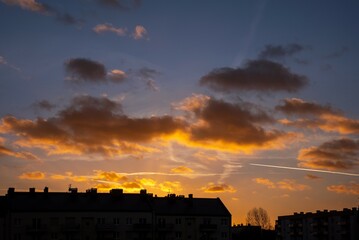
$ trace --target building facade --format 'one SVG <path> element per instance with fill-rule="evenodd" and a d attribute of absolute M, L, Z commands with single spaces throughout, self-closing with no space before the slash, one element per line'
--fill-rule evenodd
<path fill-rule="evenodd" d="M 341 211 L 335 211 L 337 210 L 330 211 L 326 210 L 322 211 L 303 213 L 295 213 L 292 215 L 284 216 L 280 216 L 276 222 L 276 231 L 278 240 L 296 240 L 300 239 L 307 240 L 355 240 L 359 239 L 359 212 L 358 208 L 348 209 L 346 208 Z"/>
<path fill-rule="evenodd" d="M 191 194 L 187 197 L 171 194 L 166 197 L 156 197 L 143 190 L 138 194 L 123 193 L 122 189 L 114 189 L 107 193 L 97 193 L 97 189 L 91 189 L 82 194 L 74 188 L 70 188 L 68 192 L 49 192 L 46 187 L 43 192 L 37 192 L 32 188 L 27 192 L 16 192 L 14 188 L 9 188 L 8 193 L 0 198 L 0 239 L 9 240 L 93 240 L 111 239 L 118 240 L 124 239 L 128 240 L 135 239 L 142 240 L 151 239 L 162 240 L 199 239 L 224 240 L 230 238 L 231 220 L 231 214 L 219 198 L 194 198 Z"/>

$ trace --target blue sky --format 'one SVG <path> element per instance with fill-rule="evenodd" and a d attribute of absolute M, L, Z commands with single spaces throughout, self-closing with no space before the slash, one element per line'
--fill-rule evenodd
<path fill-rule="evenodd" d="M 359 154 L 359 98 L 358 63 L 359 41 L 358 16 L 359 4 L 355 1 L 212 1 L 80 0 L 74 1 L 0 0 L 0 156 L 1 190 L 13 186 L 20 189 L 48 186 L 55 191 L 63 191 L 70 182 L 82 189 L 97 187 L 105 191 L 112 187 L 120 187 L 132 192 L 144 187 L 158 194 L 166 194 L 169 190 L 179 194 L 193 193 L 198 196 L 221 197 L 229 208 L 236 223 L 244 222 L 245 212 L 257 205 L 269 210 L 272 220 L 278 215 L 324 208 L 333 209 L 356 206 L 359 192 L 358 174 Z M 355 174 L 350 176 L 326 173 L 293 170 L 251 165 L 258 164 L 297 167 Z"/>

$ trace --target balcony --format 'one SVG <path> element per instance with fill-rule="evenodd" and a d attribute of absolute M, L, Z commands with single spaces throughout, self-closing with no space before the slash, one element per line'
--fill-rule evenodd
<path fill-rule="evenodd" d="M 78 224 L 64 224 L 66 225 L 62 225 L 62 231 L 65 232 L 76 232 L 80 230 L 80 225 Z"/>
<path fill-rule="evenodd" d="M 174 229 L 174 224 L 159 224 L 156 226 L 158 232 L 159 231 L 172 231 L 173 227 Z"/>

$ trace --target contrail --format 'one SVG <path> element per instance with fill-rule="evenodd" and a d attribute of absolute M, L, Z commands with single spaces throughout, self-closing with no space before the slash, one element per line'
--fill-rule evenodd
<path fill-rule="evenodd" d="M 258 164 L 250 164 L 250 165 L 263 167 L 276 168 L 284 169 L 295 170 L 302 171 L 319 172 L 324 173 L 337 174 L 341 175 L 354 176 L 358 177 L 359 175 L 359 174 L 353 173 L 349 173 L 333 171 L 324 170 L 312 169 L 304 168 L 290 167 L 274 165 Z"/>

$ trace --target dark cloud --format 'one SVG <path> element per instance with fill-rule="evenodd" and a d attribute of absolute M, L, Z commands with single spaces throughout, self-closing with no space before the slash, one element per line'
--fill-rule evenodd
<path fill-rule="evenodd" d="M 18 158 L 29 160 L 38 161 L 39 159 L 38 157 L 33 154 L 29 152 L 23 152 L 15 151 L 11 149 L 6 147 L 0 142 L 0 157 L 8 156 Z"/>
<path fill-rule="evenodd" d="M 47 110 L 45 111 L 50 111 L 56 107 L 57 106 L 53 104 L 46 100 L 42 100 L 37 102 L 36 101 L 33 105 L 36 109 Z"/>
<path fill-rule="evenodd" d="M 353 168 L 359 164 L 359 141 L 347 138 L 343 138 L 326 142 L 316 147 L 312 147 L 303 149 L 299 152 L 298 159 L 300 161 L 300 165 L 304 167 L 316 168 L 332 170 L 344 170 Z"/>
<path fill-rule="evenodd" d="M 345 46 L 342 46 L 341 48 L 329 54 L 328 54 L 325 56 L 324 57 L 328 59 L 332 59 L 339 58 L 341 57 L 349 51 L 349 48 Z"/>
<path fill-rule="evenodd" d="M 56 19 L 61 22 L 65 24 L 72 25 L 81 25 L 84 21 L 75 17 L 68 13 L 64 13 L 56 12 Z"/>
<path fill-rule="evenodd" d="M 13 133 L 22 138 L 22 144 L 33 147 L 40 147 L 52 154 L 74 153 L 78 154 L 85 153 L 98 153 L 106 155 L 116 155 L 122 153 L 133 153 L 147 151 L 151 150 L 138 144 L 148 142 L 153 139 L 168 135 L 173 133 L 179 129 L 183 129 L 183 122 L 168 116 L 144 118 L 131 118 L 123 114 L 121 104 L 104 97 L 98 98 L 87 96 L 75 97 L 70 105 L 61 111 L 54 117 L 46 119 L 39 118 L 35 120 L 28 120 L 18 119 L 12 116 L 7 116 L 2 119 L 2 124 L 1 128 L 6 132 Z"/>
<path fill-rule="evenodd" d="M 12 5 L 17 6 L 23 9 L 27 10 L 44 14 L 48 12 L 48 11 L 47 7 L 43 4 L 35 0 L 0 0 L 4 3 L 8 5 Z"/>
<path fill-rule="evenodd" d="M 105 82 L 106 80 L 106 70 L 105 66 L 101 63 L 89 59 L 83 58 L 74 58 L 65 62 L 65 66 L 66 70 L 70 75 L 71 73 L 71 81 L 80 82 L 82 81 L 87 82 Z"/>
<path fill-rule="evenodd" d="M 289 69 L 278 63 L 267 60 L 252 60 L 247 62 L 243 68 L 223 68 L 215 69 L 201 78 L 200 83 L 202 85 L 206 85 L 214 90 L 229 92 L 227 91 L 245 90 L 262 91 L 266 92 L 273 91 L 280 91 L 295 92 L 306 86 L 309 82 L 305 76 L 292 73 Z"/>
<path fill-rule="evenodd" d="M 330 105 L 321 105 L 314 102 L 308 102 L 301 99 L 296 98 L 292 98 L 290 99 L 286 99 L 282 100 L 282 105 L 276 105 L 275 109 L 289 115 L 311 115 L 332 114 L 337 114 L 338 112 L 339 111 L 333 109 Z"/>
<path fill-rule="evenodd" d="M 143 81 L 146 85 L 148 89 L 155 91 L 159 91 L 159 88 L 155 80 L 156 77 L 161 74 L 160 72 L 155 69 L 150 68 L 146 67 L 142 67 L 144 68 L 136 69 L 130 69 L 128 73 L 138 78 Z"/>
<path fill-rule="evenodd" d="M 264 49 L 260 52 L 259 57 L 259 58 L 266 59 L 277 59 L 282 58 L 296 54 L 308 48 L 304 46 L 296 43 L 292 43 L 294 44 L 282 45 L 266 45 Z"/>
<path fill-rule="evenodd" d="M 142 0 L 97 0 L 97 2 L 104 6 L 112 8 L 114 8 L 122 10 L 129 10 L 134 9 L 140 7 Z"/>
<path fill-rule="evenodd" d="M 209 183 L 207 186 L 203 187 L 202 188 L 203 191 L 207 193 L 213 193 L 228 192 L 232 193 L 236 192 L 236 190 L 233 186 L 225 184 L 219 184 Z"/>
<path fill-rule="evenodd" d="M 224 101 L 211 98 L 202 108 L 197 109 L 194 111 L 198 121 L 203 124 L 194 124 L 191 128 L 191 136 L 194 141 L 220 141 L 242 145 L 253 145 L 260 146 L 275 140 L 283 136 L 285 134 L 277 130 L 269 131 L 265 130 L 262 126 L 264 124 L 273 123 L 274 119 L 269 116 L 265 112 L 258 109 L 256 110 L 252 107 L 249 106 L 229 103 Z"/>

